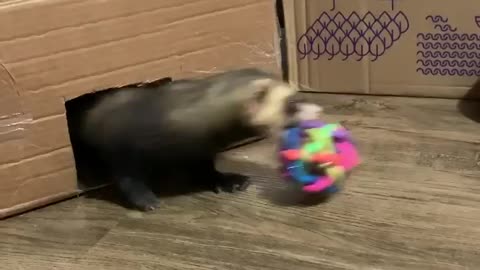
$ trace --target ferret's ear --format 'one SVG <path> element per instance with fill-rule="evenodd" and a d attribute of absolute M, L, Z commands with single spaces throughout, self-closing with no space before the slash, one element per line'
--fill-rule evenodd
<path fill-rule="evenodd" d="M 258 113 L 263 103 L 264 104 L 265 103 L 271 88 L 271 80 L 269 79 L 259 79 L 253 81 L 252 84 L 254 90 L 253 94 L 247 101 L 245 105 L 246 105 L 246 111 L 249 117 L 252 117 Z"/>

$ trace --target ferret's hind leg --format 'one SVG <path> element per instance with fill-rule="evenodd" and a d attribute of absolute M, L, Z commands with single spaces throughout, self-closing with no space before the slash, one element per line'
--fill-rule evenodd
<path fill-rule="evenodd" d="M 214 191 L 212 192 L 218 193 L 221 191 L 232 193 L 236 191 L 245 191 L 250 184 L 249 177 L 240 174 L 230 173 L 222 173 L 217 170 L 215 166 L 215 157 L 205 157 L 195 161 L 193 170 L 197 176 L 196 177 L 205 184 L 208 189 Z"/>

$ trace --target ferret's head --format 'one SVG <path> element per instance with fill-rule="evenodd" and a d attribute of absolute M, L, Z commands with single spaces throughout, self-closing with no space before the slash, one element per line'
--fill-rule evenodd
<path fill-rule="evenodd" d="M 272 75 L 259 72 L 256 76 L 250 77 L 248 81 L 248 87 L 242 87 L 243 95 L 247 94 L 245 105 L 247 124 L 253 127 L 264 130 L 272 134 L 276 134 L 285 127 L 300 120 L 313 119 L 322 111 L 320 106 L 306 102 L 300 97 L 298 89 L 292 85 Z"/>

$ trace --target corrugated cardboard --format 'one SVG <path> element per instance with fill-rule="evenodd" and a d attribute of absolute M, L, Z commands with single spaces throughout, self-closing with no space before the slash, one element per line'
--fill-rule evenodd
<path fill-rule="evenodd" d="M 0 218 L 79 193 L 65 115 L 65 101 L 92 91 L 165 77 L 180 78 L 207 74 L 240 67 L 255 66 L 279 73 L 279 59 L 276 55 L 276 20 L 273 0 L 144 0 L 140 2 L 128 0 L 76 1 L 72 0 L 18 1 L 2 1 L 0 5 L 0 129 Z"/>
<path fill-rule="evenodd" d="M 480 75 L 480 21 L 479 2 L 475 0 L 342 0 L 284 0 L 289 63 L 289 74 L 291 81 L 313 91 L 353 93 L 460 98 L 464 96 Z"/>

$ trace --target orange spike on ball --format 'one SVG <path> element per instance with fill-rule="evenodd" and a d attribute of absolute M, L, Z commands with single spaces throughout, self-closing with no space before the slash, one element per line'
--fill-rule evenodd
<path fill-rule="evenodd" d="M 338 154 L 320 153 L 316 153 L 318 154 L 313 154 L 312 159 L 313 162 L 322 164 L 323 163 L 332 163 L 335 165 L 340 165 L 341 163 L 341 158 Z"/>
<path fill-rule="evenodd" d="M 282 157 L 286 159 L 291 161 L 300 159 L 301 155 L 301 154 L 300 150 L 294 149 L 291 149 L 282 151 L 281 152 Z"/>

